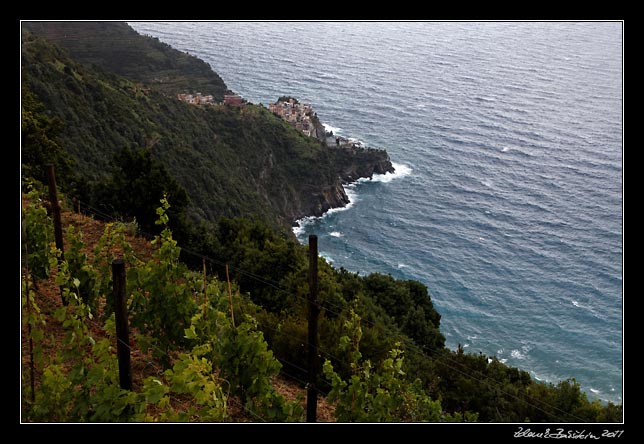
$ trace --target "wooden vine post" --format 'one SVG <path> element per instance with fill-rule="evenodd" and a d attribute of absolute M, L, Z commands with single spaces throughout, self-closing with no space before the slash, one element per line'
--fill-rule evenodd
<path fill-rule="evenodd" d="M 54 232 L 56 247 L 60 250 L 64 257 L 64 250 L 61 217 L 61 210 L 57 194 L 56 180 L 54 166 L 50 163 L 47 167 L 47 173 L 49 197 L 54 225 Z"/>
<path fill-rule="evenodd" d="M 130 354 L 128 316 L 127 309 L 125 264 L 123 259 L 115 259 L 112 263 L 113 285 L 113 292 L 115 300 L 115 313 L 117 344 L 117 353 L 118 359 L 120 388 L 132 391 L 132 376 Z"/>
<path fill-rule="evenodd" d="M 307 422 L 316 422 L 317 416 L 317 389 L 316 385 L 318 370 L 318 333 L 317 329 L 319 311 L 318 298 L 318 244 L 316 235 L 309 235 L 309 287 L 308 310 L 308 374 L 307 397 Z"/>

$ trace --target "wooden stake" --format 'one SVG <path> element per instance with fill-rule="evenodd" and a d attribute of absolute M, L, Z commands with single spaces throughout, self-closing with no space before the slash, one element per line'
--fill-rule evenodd
<path fill-rule="evenodd" d="M 61 211 L 58 199 L 54 166 L 50 164 L 51 165 L 47 165 L 47 173 L 49 194 L 54 224 L 54 231 L 56 246 L 63 254 L 64 258 L 64 250 L 61 217 Z"/>
<path fill-rule="evenodd" d="M 132 376 L 130 356 L 128 319 L 126 293 L 126 283 L 125 264 L 122 259 L 117 259 L 112 262 L 113 282 L 113 293 L 115 300 L 115 312 L 117 343 L 117 351 L 118 359 L 120 388 L 132 391 Z"/>
<path fill-rule="evenodd" d="M 318 244 L 316 235 L 309 235 L 309 286 L 308 311 L 308 376 L 307 399 L 307 422 L 316 422 L 317 416 L 317 392 L 316 387 L 318 367 L 317 352 L 318 354 L 318 336 L 317 327 L 319 311 L 318 300 Z"/>

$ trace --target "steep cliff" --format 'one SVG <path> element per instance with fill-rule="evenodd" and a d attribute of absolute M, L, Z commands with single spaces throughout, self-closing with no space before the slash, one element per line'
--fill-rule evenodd
<path fill-rule="evenodd" d="M 383 150 L 353 146 L 343 146 L 336 148 L 331 148 L 335 163 L 338 169 L 341 180 L 345 183 L 353 182 L 361 178 L 372 178 L 374 174 L 379 174 L 394 173 L 395 171 L 387 152 Z"/>

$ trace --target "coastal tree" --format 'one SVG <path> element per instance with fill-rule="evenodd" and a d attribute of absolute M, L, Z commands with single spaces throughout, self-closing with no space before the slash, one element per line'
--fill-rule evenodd
<path fill-rule="evenodd" d="M 149 234 L 158 234 L 160 230 L 156 223 L 156 208 L 160 200 L 165 197 L 172 203 L 168 212 L 172 225 L 173 232 L 183 232 L 185 228 L 185 210 L 188 204 L 188 197 L 186 192 L 168 172 L 164 165 L 153 158 L 150 150 L 125 147 L 113 157 L 111 176 L 104 182 L 97 184 L 94 195 L 95 206 L 110 215 L 128 220 L 135 220 L 142 231 Z"/>

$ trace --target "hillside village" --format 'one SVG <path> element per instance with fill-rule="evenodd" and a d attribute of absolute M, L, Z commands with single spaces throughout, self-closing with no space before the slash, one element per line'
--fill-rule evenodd
<path fill-rule="evenodd" d="M 313 137 L 323 137 L 324 133 L 319 130 L 313 120 L 317 115 L 310 104 L 300 103 L 297 99 L 290 97 L 281 97 L 274 103 L 269 104 L 269 110 L 274 114 L 286 121 L 292 124 L 299 130 L 308 136 Z M 196 105 L 217 105 L 221 104 L 242 107 L 248 102 L 240 96 L 235 94 L 230 94 L 224 95 L 223 102 L 215 101 L 213 95 L 206 95 L 199 92 L 193 94 L 189 93 L 180 93 L 176 95 L 178 99 L 189 104 Z"/>
<path fill-rule="evenodd" d="M 316 116 L 315 112 L 310 104 L 301 103 L 296 99 L 292 97 L 281 97 L 274 103 L 269 104 L 269 109 L 271 112 L 292 124 L 299 130 L 311 137 L 318 137 L 318 131 L 313 121 Z"/>
<path fill-rule="evenodd" d="M 335 136 L 331 133 L 327 134 L 324 128 L 320 123 L 314 110 L 311 104 L 303 103 L 292 97 L 282 96 L 275 102 L 269 104 L 269 111 L 275 115 L 295 126 L 295 128 L 302 132 L 309 137 L 313 137 L 325 142 L 327 146 L 350 147 L 356 148 L 356 144 L 349 139 L 339 136 Z M 224 95 L 223 103 L 216 101 L 212 95 L 206 95 L 199 92 L 193 94 L 187 93 L 183 93 L 177 94 L 177 99 L 193 105 L 225 105 L 242 107 L 248 102 L 240 96 L 235 94 L 230 94 Z"/>

